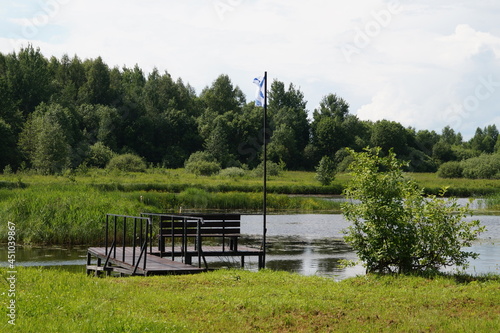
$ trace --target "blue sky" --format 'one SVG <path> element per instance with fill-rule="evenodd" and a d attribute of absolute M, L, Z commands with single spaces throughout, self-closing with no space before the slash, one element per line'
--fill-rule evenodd
<path fill-rule="evenodd" d="M 83 59 L 101 56 L 108 65 L 133 67 L 136 63 L 147 73 L 156 67 L 190 83 L 198 93 L 221 74 L 227 74 L 245 93 L 249 102 L 253 97 L 255 88 L 252 78 L 268 70 L 269 78 L 293 84 L 303 92 L 311 112 L 317 107 L 321 97 L 334 92 L 350 102 L 350 112 L 365 120 L 389 119 L 419 129 L 435 130 L 439 133 L 447 124 L 468 138 L 473 135 L 476 128 L 494 124 L 500 127 L 500 2 L 492 0 L 465 1 L 395 0 L 312 1 L 286 0 L 120 0 L 31 0 L 21 1 L 7 0 L 0 9 L 0 52 L 9 53 L 29 43 L 41 48 L 45 56 L 77 55 Z"/>

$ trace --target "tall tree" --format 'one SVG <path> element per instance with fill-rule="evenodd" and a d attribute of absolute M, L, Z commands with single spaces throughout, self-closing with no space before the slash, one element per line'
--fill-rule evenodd
<path fill-rule="evenodd" d="M 440 141 L 440 137 L 435 131 L 423 130 L 419 130 L 415 135 L 416 145 L 415 149 L 416 148 L 420 150 L 426 154 L 430 156 L 432 155 L 433 148 L 436 143 Z"/>
<path fill-rule="evenodd" d="M 441 140 L 451 145 L 458 145 L 462 144 L 462 135 L 459 133 L 455 133 L 455 131 L 449 126 L 447 126 L 443 128 L 441 135 Z"/>
<path fill-rule="evenodd" d="M 228 111 L 233 111 L 240 112 L 242 107 L 244 106 L 246 102 L 244 94 L 239 87 L 233 85 L 228 75 L 222 74 L 212 84 L 211 86 L 203 89 L 200 96 L 201 101 L 205 109 L 209 109 L 216 112 L 218 114 L 223 114 Z"/>
<path fill-rule="evenodd" d="M 36 109 L 34 108 L 42 102 L 49 100 L 51 92 L 51 79 L 47 59 L 41 53 L 39 48 L 35 49 L 29 44 L 26 48 L 21 48 L 19 55 L 14 53 L 8 56 L 6 63 L 8 70 L 7 77 L 12 94 L 12 97 L 25 117 Z"/>
<path fill-rule="evenodd" d="M 101 57 L 94 60 L 88 60 L 83 64 L 86 68 L 86 81 L 79 90 L 79 95 L 80 103 L 97 104 L 107 105 L 110 101 L 110 71 L 107 65 L 103 61 Z"/>
<path fill-rule="evenodd" d="M 16 167 L 19 161 L 18 156 L 17 145 L 17 136 L 12 129 L 12 127 L 0 117 L 0 172 L 8 165 L 12 167 Z"/>
<path fill-rule="evenodd" d="M 306 103 L 303 93 L 292 84 L 286 90 L 284 83 L 274 79 L 269 95 L 269 111 L 271 139 L 269 146 L 269 157 L 276 162 L 284 161 L 288 168 L 295 169 L 307 168 L 304 156 L 304 151 L 309 142 L 310 132 L 310 128 L 307 116 Z"/>
<path fill-rule="evenodd" d="M 245 104 L 245 98 L 242 92 L 238 86 L 234 86 L 227 75 L 220 75 L 211 85 L 203 90 L 200 96 L 200 102 L 203 108 L 201 114 L 197 119 L 199 132 L 204 141 L 204 146 L 213 153 L 217 152 L 214 157 L 220 158 L 224 161 L 219 161 L 224 167 L 228 166 L 229 161 L 234 160 L 234 156 L 232 152 L 237 152 L 238 142 L 234 142 L 236 129 L 228 125 L 234 122 L 242 112 L 243 107 Z M 224 120 L 228 123 L 223 126 L 221 122 Z"/>
<path fill-rule="evenodd" d="M 230 148 L 229 144 L 230 140 L 228 133 L 230 130 L 230 125 L 224 115 L 220 115 L 216 117 L 214 123 L 214 127 L 211 132 L 205 143 L 206 151 L 210 153 L 220 163 L 222 167 L 228 167 L 233 160 L 234 162 L 234 156 L 232 156 L 230 152 Z"/>
<path fill-rule="evenodd" d="M 76 124 L 74 116 L 69 110 L 57 105 L 51 105 L 41 104 L 29 117 L 21 134 L 19 144 L 21 148 L 26 154 L 29 161 L 34 169 L 44 174 L 49 174 L 58 173 L 71 166 L 73 160 L 73 166 L 78 165 L 84 156 L 79 156 L 79 152 L 75 149 L 80 141 L 77 138 L 79 133 L 75 130 Z"/>
<path fill-rule="evenodd" d="M 242 113 L 235 118 L 233 123 L 235 130 L 233 144 L 236 149 L 234 153 L 238 160 L 243 164 L 245 164 L 252 168 L 256 167 L 260 162 L 259 158 L 263 149 L 264 137 L 265 135 L 267 137 L 269 133 L 262 126 L 263 117 L 262 108 L 256 106 L 252 101 L 243 107 Z"/>
<path fill-rule="evenodd" d="M 476 130 L 474 137 L 472 137 L 468 143 L 470 147 L 474 150 L 485 153 L 490 153 L 494 152 L 496 143 L 499 133 L 495 125 L 490 125 L 482 129 L 478 127 Z"/>
<path fill-rule="evenodd" d="M 360 149 L 368 144 L 369 138 L 370 128 L 367 123 L 360 122 L 356 116 L 349 114 L 349 104 L 342 98 L 335 94 L 328 94 L 322 98 L 318 109 L 313 112 L 313 120 L 311 124 L 312 134 L 312 143 L 316 150 L 316 164 L 322 156 L 328 156 L 331 158 L 335 157 L 336 152 L 345 147 L 349 147 L 355 149 Z"/>
<path fill-rule="evenodd" d="M 385 120 L 380 120 L 375 123 L 372 130 L 371 142 L 371 146 L 377 147 L 381 147 L 383 152 L 387 154 L 391 148 L 393 149 L 396 154 L 400 156 L 404 156 L 408 154 L 409 150 L 407 136 L 407 130 L 398 122 L 391 121 Z"/>

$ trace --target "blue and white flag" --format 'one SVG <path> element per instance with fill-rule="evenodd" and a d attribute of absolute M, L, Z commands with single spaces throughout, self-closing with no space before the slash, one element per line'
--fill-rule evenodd
<path fill-rule="evenodd" d="M 265 103 L 265 77 L 260 76 L 255 78 L 254 77 L 253 83 L 257 85 L 258 87 L 256 93 L 255 101 L 255 105 L 263 107 Z"/>

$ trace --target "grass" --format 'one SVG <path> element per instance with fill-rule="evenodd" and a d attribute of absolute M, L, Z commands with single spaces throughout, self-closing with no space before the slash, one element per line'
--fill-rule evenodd
<path fill-rule="evenodd" d="M 134 191 L 102 190 L 90 185 L 56 183 L 52 184 L 35 184 L 24 188 L 0 189 L 0 220 L 10 221 L 16 224 L 18 242 L 26 244 L 67 245 L 90 245 L 102 243 L 105 214 L 110 213 L 136 216 L 142 212 L 178 212 L 181 206 L 184 212 L 196 212 L 209 210 L 251 212 L 260 212 L 263 206 L 262 193 L 226 192 L 210 193 L 202 189 L 190 188 L 179 193 L 151 191 Z M 277 194 L 269 194 L 267 204 L 270 213 L 279 211 L 296 212 L 328 212 L 339 211 L 339 203 L 318 198 L 293 197 Z M 0 225 L 0 241 L 5 242 L 8 236 L 6 223 Z"/>
<path fill-rule="evenodd" d="M 449 179 L 439 178 L 436 173 L 411 173 L 410 175 L 420 186 L 425 188 L 427 194 L 438 194 L 440 189 L 444 187 L 449 187 L 448 191 L 448 195 L 459 197 L 477 197 L 486 196 L 498 193 L 500 193 L 500 179 L 471 179 L 457 178 Z"/>
<path fill-rule="evenodd" d="M 224 270 L 196 275 L 182 276 L 116 278 L 92 278 L 84 275 L 55 270 L 44 270 L 33 268 L 18 268 L 16 287 L 16 327 L 7 324 L 7 294 L 1 294 L 3 320 L 0 324 L 0 331 L 23 332 L 373 332 L 387 331 L 408 332 L 498 332 L 500 328 L 500 277 L 458 279 L 454 277 L 439 276 L 432 278 L 404 276 L 364 276 L 336 282 L 327 278 L 307 277 L 281 272 L 268 271 L 252 272 L 237 270 Z"/>
<path fill-rule="evenodd" d="M 144 173 L 138 173 L 111 171 L 99 169 L 92 169 L 83 173 L 70 173 L 63 176 L 45 176 L 27 173 L 9 174 L 0 175 L 0 188 L 16 188 L 34 185 L 75 184 L 90 185 L 102 190 L 136 191 L 143 190 L 147 191 L 180 192 L 191 187 L 201 188 L 209 192 L 262 192 L 262 179 L 248 174 L 242 177 L 198 176 L 188 173 L 183 169 L 149 169 Z M 322 186 L 315 178 L 315 172 L 291 171 L 285 171 L 280 176 L 268 177 L 268 192 L 273 193 L 298 194 L 318 194 L 339 195 L 349 180 L 349 174 L 338 174 L 331 186 Z M 419 185 L 425 188 L 427 193 L 438 194 L 442 187 L 449 186 L 448 194 L 459 197 L 483 196 L 500 193 L 500 180 L 474 179 L 447 179 L 439 178 L 436 173 L 409 173 L 408 175 L 416 180 Z"/>
<path fill-rule="evenodd" d="M 496 194 L 496 195 L 489 196 L 486 200 L 486 204 L 488 208 L 488 209 L 493 210 L 500 211 L 500 194 Z"/>

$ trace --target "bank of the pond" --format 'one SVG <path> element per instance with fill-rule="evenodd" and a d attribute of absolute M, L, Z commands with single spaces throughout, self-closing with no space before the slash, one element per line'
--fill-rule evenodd
<path fill-rule="evenodd" d="M 262 179 L 249 172 L 240 177 L 229 177 L 220 175 L 206 176 L 196 176 L 187 172 L 183 169 L 171 169 L 153 168 L 143 172 L 112 172 L 100 169 L 92 169 L 69 172 L 62 176 L 46 176 L 22 172 L 0 175 L 0 188 L 21 188 L 29 186 L 42 185 L 80 184 L 92 186 L 100 190 L 128 192 L 141 191 L 156 191 L 178 193 L 194 187 L 210 192 L 262 192 Z M 315 178 L 315 172 L 295 171 L 283 171 L 280 175 L 268 177 L 267 189 L 269 193 L 284 194 L 299 194 L 340 195 L 351 177 L 348 173 L 338 173 L 330 186 L 322 186 Z M 439 178 L 436 173 L 407 173 L 408 177 L 413 178 L 429 194 L 439 194 L 443 187 L 448 187 L 447 196 L 464 197 L 474 197 L 500 194 L 500 179 L 489 179 Z"/>
<path fill-rule="evenodd" d="M 104 170 L 92 170 L 85 173 L 70 173 L 64 176 L 44 176 L 24 173 L 0 175 L 0 220 L 14 222 L 17 226 L 17 239 L 20 243 L 64 245 L 75 244 L 97 244 L 102 242 L 103 216 L 108 213 L 136 215 L 142 212 L 178 212 L 182 206 L 183 211 L 197 212 L 209 210 L 262 213 L 262 178 L 248 176 L 232 178 L 218 176 L 198 177 L 187 173 L 182 169 L 171 170 L 153 169 L 145 173 L 111 173 Z M 314 178 L 314 172 L 285 171 L 279 176 L 269 177 L 268 186 L 267 207 L 270 213 L 284 212 L 333 213 L 340 213 L 340 202 L 325 200 L 322 196 L 340 194 L 349 180 L 348 174 L 339 174 L 331 186 L 321 186 Z M 427 193 L 438 193 L 443 186 L 450 186 L 446 194 L 457 196 L 478 196 L 500 192 L 500 180 L 439 179 L 435 174 L 411 174 L 421 186 L 425 187 Z M 0 242 L 5 242 L 7 235 L 6 224 L 0 224 Z M 493 199 L 486 202 L 494 209 L 499 210 L 498 199 Z"/>
<path fill-rule="evenodd" d="M 68 184 L 34 185 L 24 188 L 0 189 L 0 220 L 16 223 L 16 235 L 18 243 L 33 244 L 74 245 L 79 244 L 89 245 L 102 243 L 104 235 L 103 231 L 105 214 L 109 213 L 131 215 L 137 215 L 144 211 L 158 213 L 185 211 L 204 211 L 208 210 L 250 212 L 260 212 L 263 205 L 262 193 L 223 192 L 210 193 L 202 189 L 190 188 L 179 193 L 148 191 L 103 191 L 89 185 Z M 267 198 L 267 206 L 270 212 L 286 211 L 291 212 L 339 212 L 341 203 L 311 197 L 292 197 L 287 195 L 269 194 Z M 0 224 L 0 243 L 7 240 L 7 223 Z"/>
<path fill-rule="evenodd" d="M 270 332 L 358 332 L 389 331 L 496 332 L 500 330 L 500 278 L 496 276 L 476 278 L 438 277 L 431 278 L 400 276 L 367 276 L 336 282 L 328 278 L 307 277 L 281 272 L 264 271 L 254 272 L 225 270 L 189 276 L 180 276 L 117 278 L 93 278 L 68 272 L 30 268 L 19 268 L 16 275 L 15 326 L 9 324 L 8 293 L 1 293 L 0 331 L 21 332 L 251 332 L 259 331 Z M 2 271 L 2 280 L 7 279 L 6 273 Z"/>

